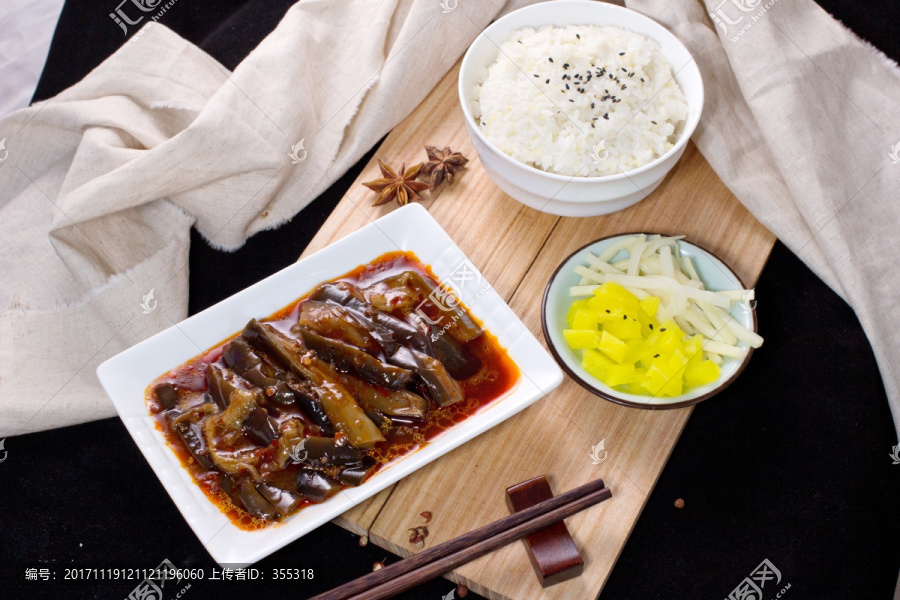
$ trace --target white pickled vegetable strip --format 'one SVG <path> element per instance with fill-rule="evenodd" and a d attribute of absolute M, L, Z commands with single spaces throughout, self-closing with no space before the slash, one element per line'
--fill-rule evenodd
<path fill-rule="evenodd" d="M 747 353 L 747 348 L 732 346 L 711 340 L 706 340 L 703 344 L 703 348 L 710 352 L 718 354 L 722 356 L 727 356 L 737 358 L 743 358 Z"/>
<path fill-rule="evenodd" d="M 726 325 L 738 339 L 746 343 L 753 348 L 759 348 L 763 343 L 763 338 L 751 330 L 747 328 L 732 318 L 726 323 Z"/>
<path fill-rule="evenodd" d="M 673 279 L 675 278 L 674 265 L 672 257 L 671 248 L 668 246 L 664 246 L 660 248 L 659 257 L 662 273 L 662 274 Z"/>
<path fill-rule="evenodd" d="M 725 362 L 720 355 L 716 353 L 712 352 L 706 352 L 706 359 L 710 360 L 716 364 L 720 366 Z"/>
<path fill-rule="evenodd" d="M 616 242 L 610 246 L 600 254 L 599 259 L 608 263 L 621 250 L 631 247 L 635 241 L 639 239 L 639 236 L 629 236 L 631 237 L 624 238 Z"/>
<path fill-rule="evenodd" d="M 637 289 L 629 289 L 630 292 L 636 296 L 639 300 L 650 296 L 651 294 L 643 290 Z"/>
<path fill-rule="evenodd" d="M 693 325 L 696 330 L 704 336 L 712 340 L 716 340 L 717 335 L 717 331 L 707 319 L 693 308 L 690 308 L 684 315 L 684 319 Z"/>
<path fill-rule="evenodd" d="M 694 335 L 699 332 L 684 318 L 680 316 L 675 316 L 674 319 L 675 323 L 688 335 Z"/>
<path fill-rule="evenodd" d="M 687 256 L 682 259 L 682 264 L 684 269 L 689 276 L 694 280 L 701 281 L 699 276 L 689 256 Z"/>
<path fill-rule="evenodd" d="M 739 302 L 743 300 L 747 294 L 753 292 L 753 290 L 742 290 L 725 290 L 718 293 L 728 297 L 730 300 Z"/>
<path fill-rule="evenodd" d="M 659 290 L 673 293 L 679 293 L 688 298 L 695 300 L 702 300 L 712 305 L 730 309 L 731 303 L 727 297 L 721 293 L 704 290 L 699 290 L 692 287 L 679 284 L 675 281 L 650 276 L 646 277 L 610 274 L 606 276 L 606 280 L 615 282 L 626 287 L 631 287 L 648 290 Z"/>
<path fill-rule="evenodd" d="M 639 268 L 641 259 L 646 246 L 645 242 L 636 243 L 632 249 L 627 270 L 627 274 L 631 276 L 637 276 L 639 273 Z"/>
<path fill-rule="evenodd" d="M 599 289 L 599 285 L 579 285 L 577 286 L 571 286 L 569 289 L 569 296 L 591 296 L 598 287 Z"/>
<path fill-rule="evenodd" d="M 726 326 L 727 321 L 733 319 L 730 315 L 718 308 L 701 301 L 695 303 L 707 318 L 718 333 L 713 339 L 732 345 L 737 343 L 737 338 Z"/>
<path fill-rule="evenodd" d="M 623 272 L 611 265 L 606 261 L 602 260 L 591 253 L 588 253 L 585 258 L 591 268 L 602 273 L 621 273 Z"/>
<path fill-rule="evenodd" d="M 574 268 L 575 273 L 592 282 L 600 284 L 604 283 L 606 279 L 605 276 L 589 269 L 583 265 L 579 265 Z"/>
<path fill-rule="evenodd" d="M 624 259 L 615 263 L 611 263 L 614 267 L 623 272 L 627 270 L 630 259 Z"/>
<path fill-rule="evenodd" d="M 640 264 L 640 271 L 647 274 L 653 274 L 662 275 L 662 268 L 659 259 L 655 256 L 650 256 L 643 259 Z"/>

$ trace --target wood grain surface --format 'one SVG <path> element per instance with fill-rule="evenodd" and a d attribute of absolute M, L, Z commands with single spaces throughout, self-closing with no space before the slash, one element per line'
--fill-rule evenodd
<path fill-rule="evenodd" d="M 559 388 L 519 414 L 343 514 L 335 522 L 358 534 L 368 533 L 370 541 L 403 557 L 417 551 L 408 541 L 408 529 L 421 524 L 420 512 L 433 512 L 426 548 L 453 538 L 506 515 L 505 488 L 536 476 L 546 475 L 556 494 L 601 477 L 613 492 L 612 499 L 565 520 L 575 542 L 586 560 L 583 575 L 545 589 L 539 584 L 522 544 L 512 544 L 448 573 L 446 577 L 490 598 L 533 599 L 593 598 L 599 594 L 692 410 L 651 411 L 623 407 L 593 396 L 567 377 Z M 375 156 L 394 166 L 426 160 L 424 145 L 449 146 L 471 159 L 465 171 L 435 198 L 425 191 L 424 205 L 543 344 L 540 315 L 543 291 L 554 269 L 573 251 L 597 238 L 636 230 L 685 235 L 726 262 L 748 287 L 754 285 L 776 239 L 731 194 L 692 143 L 659 188 L 637 205 L 612 215 L 587 218 L 567 218 L 541 213 L 523 206 L 497 188 L 482 167 L 466 133 L 456 91 L 458 64 L 405 121 L 395 128 L 377 151 Z M 320 249 L 395 209 L 395 205 L 371 208 L 375 195 L 358 183 L 380 177 L 373 158 L 306 250 L 304 256 Z M 604 439 L 608 457 L 598 465 L 591 462 L 590 447 Z"/>

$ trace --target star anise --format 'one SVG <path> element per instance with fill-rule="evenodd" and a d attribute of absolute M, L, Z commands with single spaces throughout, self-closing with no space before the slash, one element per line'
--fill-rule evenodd
<path fill-rule="evenodd" d="M 363 184 L 365 186 L 379 194 L 372 206 L 379 206 L 394 200 L 401 206 L 406 205 L 411 200 L 422 200 L 418 192 L 430 188 L 429 184 L 417 181 L 416 180 L 425 164 L 421 163 L 406 169 L 405 162 L 397 173 L 389 166 L 379 159 L 378 163 L 383 177 Z"/>
<path fill-rule="evenodd" d="M 448 184 L 452 184 L 453 176 L 459 169 L 463 168 L 468 161 L 460 152 L 453 152 L 448 146 L 441 150 L 433 146 L 426 146 L 425 149 L 429 159 L 425 166 L 425 172 L 430 175 L 432 188 L 436 189 L 446 180 Z"/>

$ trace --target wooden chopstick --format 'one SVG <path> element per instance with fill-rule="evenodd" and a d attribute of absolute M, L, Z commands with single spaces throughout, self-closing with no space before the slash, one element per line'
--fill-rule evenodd
<path fill-rule="evenodd" d="M 473 531 L 436 546 L 314 597 L 309 600 L 378 600 L 389 597 L 442 574 L 522 537 L 529 535 L 611 497 L 611 493 L 602 480 L 596 480 L 493 522 Z"/>

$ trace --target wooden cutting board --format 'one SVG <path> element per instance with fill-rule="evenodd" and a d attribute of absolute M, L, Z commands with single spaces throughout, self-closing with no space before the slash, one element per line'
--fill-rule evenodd
<path fill-rule="evenodd" d="M 614 493 L 612 499 L 566 520 L 573 537 L 586 559 L 582 576 L 545 589 L 539 585 L 521 541 L 461 567 L 446 577 L 492 599 L 593 598 L 601 591 L 692 410 L 650 411 L 623 407 L 593 396 L 567 377 L 559 388 L 521 413 L 335 519 L 339 525 L 398 555 L 407 556 L 416 550 L 408 541 L 408 529 L 421 525 L 420 512 L 432 511 L 427 548 L 509 514 L 503 497 L 507 486 L 545 474 L 556 494 L 601 477 Z M 660 187 L 638 205 L 606 217 L 568 218 L 541 213 L 520 204 L 500 190 L 486 174 L 468 138 L 456 91 L 458 63 L 414 112 L 388 136 L 374 156 L 396 167 L 425 160 L 424 145 L 449 146 L 471 159 L 454 184 L 423 203 L 537 338 L 543 342 L 540 314 L 543 291 L 555 267 L 574 250 L 598 238 L 622 232 L 647 231 L 685 235 L 716 254 L 736 271 L 745 284 L 753 287 L 776 239 L 730 193 L 692 143 Z M 393 210 L 397 205 L 370 207 L 375 195 L 359 183 L 380 177 L 374 158 L 344 197 L 304 253 L 305 257 Z M 603 439 L 608 458 L 594 465 L 588 452 Z"/>

